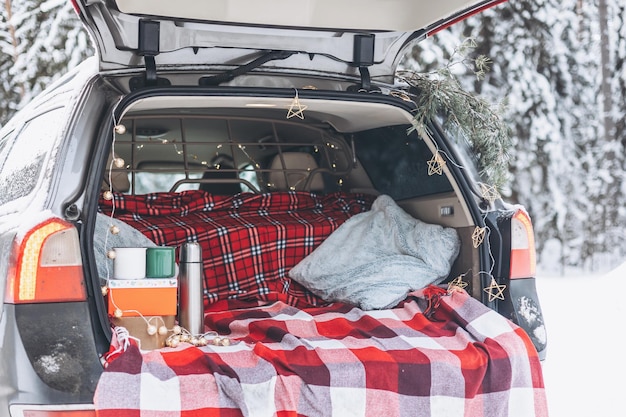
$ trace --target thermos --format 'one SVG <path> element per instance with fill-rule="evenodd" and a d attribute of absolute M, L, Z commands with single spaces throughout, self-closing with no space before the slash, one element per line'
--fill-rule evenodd
<path fill-rule="evenodd" d="M 198 335 L 204 333 L 203 279 L 203 269 L 201 247 L 198 243 L 184 243 L 180 248 L 179 267 L 179 301 L 178 318 L 180 326 L 187 330 L 193 335 Z"/>

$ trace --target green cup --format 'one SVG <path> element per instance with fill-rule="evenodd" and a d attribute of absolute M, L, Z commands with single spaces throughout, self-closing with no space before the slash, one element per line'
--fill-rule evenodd
<path fill-rule="evenodd" d="M 146 278 L 167 278 L 175 276 L 175 247 L 165 247 L 161 246 L 159 247 L 149 247 L 146 251 Z"/>

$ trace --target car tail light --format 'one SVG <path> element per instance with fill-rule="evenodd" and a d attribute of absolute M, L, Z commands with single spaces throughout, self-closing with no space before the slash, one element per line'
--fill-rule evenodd
<path fill-rule="evenodd" d="M 71 3 L 74 9 L 74 10 L 79 17 L 80 15 L 80 11 L 79 7 L 77 3 L 77 0 L 71 0 Z"/>
<path fill-rule="evenodd" d="M 72 301 L 86 300 L 86 294 L 78 234 L 74 226 L 58 218 L 51 218 L 28 231 L 21 241 L 14 246 L 7 284 L 6 301 L 10 303 L 26 303 Z"/>
<path fill-rule="evenodd" d="M 14 404 L 10 406 L 10 415 L 16 417 L 96 417 L 96 412 L 92 404 L 67 404 L 45 405 Z"/>
<path fill-rule="evenodd" d="M 96 417 L 96 412 L 93 410 L 35 410 L 24 410 L 22 415 L 25 417 Z"/>
<path fill-rule="evenodd" d="M 444 25 L 438 26 L 428 33 L 428 37 L 430 37 L 437 33 L 450 27 L 462 21 L 467 19 L 472 16 L 480 13 L 485 10 L 505 2 L 508 0 L 495 0 L 487 3 L 464 14 L 462 14 L 451 20 Z"/>
<path fill-rule="evenodd" d="M 527 213 L 522 210 L 518 210 L 511 219 L 511 243 L 510 266 L 510 279 L 521 278 L 535 277 L 536 260 L 535 245 L 532 223 Z"/>

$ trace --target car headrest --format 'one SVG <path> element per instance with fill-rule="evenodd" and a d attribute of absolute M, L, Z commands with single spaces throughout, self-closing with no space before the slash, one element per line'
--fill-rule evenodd
<path fill-rule="evenodd" d="M 241 186 L 238 180 L 238 174 L 234 171 L 225 171 L 218 169 L 210 169 L 204 172 L 202 179 L 207 180 L 215 180 L 212 182 L 201 182 L 199 188 L 201 190 L 217 195 L 233 195 L 241 193 Z"/>
<path fill-rule="evenodd" d="M 217 154 L 210 162 L 211 167 L 205 171 L 202 177 L 203 180 L 211 180 L 213 181 L 200 183 L 199 189 L 217 195 L 234 195 L 242 192 L 237 172 L 233 170 L 235 169 L 233 158 L 225 154 Z"/>
<path fill-rule="evenodd" d="M 275 156 L 270 165 L 271 171 L 268 178 L 271 189 L 282 190 L 324 191 L 325 186 L 322 174 L 314 171 L 319 168 L 313 156 L 304 152 L 285 152 Z M 308 180 L 310 183 L 306 186 Z M 311 179 L 308 178 L 312 175 Z"/>

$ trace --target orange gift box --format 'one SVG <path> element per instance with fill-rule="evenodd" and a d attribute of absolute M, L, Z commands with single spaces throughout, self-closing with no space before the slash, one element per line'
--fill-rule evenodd
<path fill-rule="evenodd" d="M 143 316 L 175 316 L 177 312 L 177 295 L 178 287 L 176 278 L 167 278 L 161 279 L 145 278 L 130 280 L 112 279 L 108 281 L 107 299 L 109 316 L 114 316 L 116 309 L 121 310 L 124 317 Z"/>

